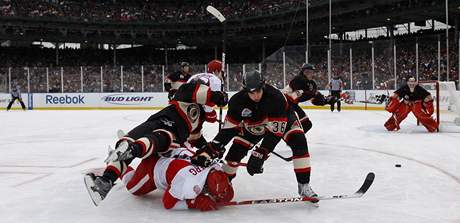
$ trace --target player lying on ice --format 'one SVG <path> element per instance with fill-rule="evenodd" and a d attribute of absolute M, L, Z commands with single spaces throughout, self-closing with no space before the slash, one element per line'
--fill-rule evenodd
<path fill-rule="evenodd" d="M 426 90 L 418 85 L 418 84 L 414 77 L 410 77 L 405 85 L 399 89 L 390 97 L 388 104 L 385 109 L 393 115 L 388 119 L 384 125 L 388 131 L 396 131 L 400 129 L 400 123 L 406 118 L 408 114 L 412 111 L 415 116 L 420 123 L 430 132 L 435 132 L 438 127 L 438 123 L 431 117 L 434 111 L 433 103 L 433 99 L 430 93 Z"/>
<path fill-rule="evenodd" d="M 127 190 L 134 195 L 141 196 L 149 193 L 157 189 L 164 190 L 162 201 L 166 209 L 184 210 L 185 209 L 197 209 L 203 211 L 217 210 L 219 202 L 230 202 L 234 194 L 233 189 L 226 174 L 222 171 L 221 167 L 218 163 L 214 163 L 205 168 L 193 165 L 190 161 L 190 157 L 194 155 L 194 149 L 180 148 L 172 148 L 168 152 L 161 155 L 154 153 L 143 159 L 136 169 L 129 166 L 125 172 L 120 178 L 123 182 Z M 94 192 L 89 189 L 90 195 Z M 90 187 L 93 186 L 90 179 Z"/>
<path fill-rule="evenodd" d="M 96 195 L 93 199 L 96 205 L 103 200 L 114 184 L 119 177 L 125 174 L 128 169 L 128 165 L 136 158 L 146 159 L 152 154 L 156 155 L 168 151 L 171 146 L 184 145 L 188 142 L 193 146 L 200 147 L 207 143 L 201 133 L 202 126 L 204 121 L 215 121 L 215 112 L 205 110 L 215 106 L 225 106 L 228 100 L 226 93 L 220 91 L 220 84 L 215 84 L 211 85 L 211 79 L 216 79 L 220 76 L 222 65 L 220 61 L 212 61 L 208 66 L 209 75 L 203 75 L 191 82 L 184 84 L 179 88 L 170 102 L 169 106 L 154 114 L 146 121 L 133 129 L 116 143 L 115 150 L 111 152 L 106 160 L 107 165 L 102 176 L 96 176 L 92 174 L 85 176 L 85 183 L 95 184 L 87 189 Z"/>

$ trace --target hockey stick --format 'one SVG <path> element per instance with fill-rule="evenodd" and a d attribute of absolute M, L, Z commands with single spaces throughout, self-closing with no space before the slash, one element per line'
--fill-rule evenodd
<path fill-rule="evenodd" d="M 289 162 L 293 160 L 293 159 L 292 155 L 291 157 L 284 157 L 277 153 L 273 151 L 271 153 L 283 160 L 287 162 Z"/>
<path fill-rule="evenodd" d="M 221 90 L 223 93 L 224 89 L 225 77 L 224 73 L 225 69 L 225 44 L 226 32 L 226 28 L 225 24 L 226 18 L 222 15 L 223 14 L 214 7 L 209 5 L 209 6 L 206 7 L 206 10 L 216 18 L 217 18 L 224 27 L 223 39 L 222 64 L 222 79 Z M 220 119 L 219 126 L 219 131 L 221 130 L 222 126 L 222 122 L 223 122 L 222 118 L 223 114 L 223 110 L 222 107 L 219 107 L 219 121 Z"/>
<path fill-rule="evenodd" d="M 312 202 L 323 200 L 347 199 L 354 198 L 360 198 L 366 193 L 373 183 L 375 178 L 375 174 L 373 172 L 369 172 L 360 188 L 353 194 L 344 194 L 327 196 L 311 197 L 300 197 L 282 198 L 278 198 L 262 199 L 256 200 L 234 201 L 226 202 L 218 204 L 221 206 L 229 206 L 244 205 L 265 204 L 282 203 L 303 202 L 307 201 Z"/>

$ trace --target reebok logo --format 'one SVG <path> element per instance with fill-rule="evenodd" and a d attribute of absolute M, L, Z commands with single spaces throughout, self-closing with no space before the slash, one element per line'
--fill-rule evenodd
<path fill-rule="evenodd" d="M 85 96 L 77 95 L 79 96 L 67 96 L 69 95 L 61 96 L 59 97 L 50 95 L 46 95 L 45 99 L 45 103 L 48 104 L 85 104 L 84 100 Z"/>

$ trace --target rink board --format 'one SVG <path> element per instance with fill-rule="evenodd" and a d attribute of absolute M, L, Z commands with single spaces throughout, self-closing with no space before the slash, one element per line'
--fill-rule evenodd
<path fill-rule="evenodd" d="M 29 110 L 89 110 L 93 109 L 110 110 L 114 110 L 160 109 L 166 107 L 168 103 L 167 93 L 163 92 L 147 93 L 133 93 L 128 93 L 40 93 L 22 94 L 23 101 L 28 106 Z M 348 110 L 383 110 L 385 105 L 377 100 L 382 95 L 388 96 L 393 91 L 379 90 L 347 90 L 346 92 L 349 96 L 349 103 L 342 101 L 342 108 Z M 1 93 L 0 96 L 0 106 L 5 108 L 11 99 L 10 94 Z M 305 102 L 300 104 L 302 108 L 311 109 L 329 109 L 329 106 L 314 106 L 309 102 Z M 441 110 L 447 110 L 450 99 L 449 95 L 444 95 L 441 99 Z M 19 109 L 20 107 L 17 102 L 12 109 Z M 324 95 L 328 95 L 329 91 L 321 91 Z M 229 92 L 230 97 L 237 92 Z M 458 90 L 457 94 L 460 98 L 460 93 Z"/>

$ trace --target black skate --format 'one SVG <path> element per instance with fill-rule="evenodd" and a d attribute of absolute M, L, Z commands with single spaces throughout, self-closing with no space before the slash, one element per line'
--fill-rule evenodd
<path fill-rule="evenodd" d="M 101 201 L 105 199 L 106 196 L 114 185 L 110 180 L 105 178 L 101 176 L 97 176 L 93 173 L 89 173 L 84 176 L 84 181 L 90 197 L 95 205 L 96 206 L 98 206 Z"/>

